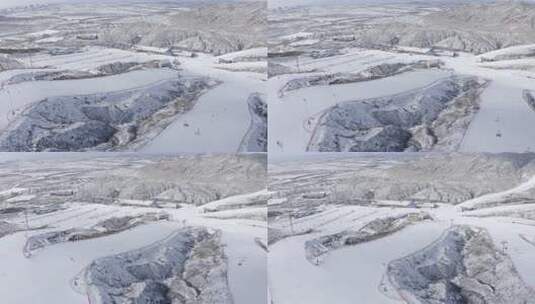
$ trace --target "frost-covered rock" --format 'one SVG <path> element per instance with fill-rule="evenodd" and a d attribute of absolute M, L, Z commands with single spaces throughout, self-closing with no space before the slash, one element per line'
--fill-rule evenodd
<path fill-rule="evenodd" d="M 350 151 L 355 152 L 408 151 L 449 150 L 459 145 L 466 129 L 475 113 L 479 108 L 479 95 L 482 88 L 486 85 L 486 81 L 473 76 L 451 76 L 423 88 L 417 89 L 394 95 L 340 103 L 329 109 L 322 115 L 316 127 L 308 147 L 308 151 Z"/>
<path fill-rule="evenodd" d="M 93 70 L 71 70 L 31 71 L 14 75 L 5 82 L 7 84 L 14 84 L 31 81 L 45 81 L 68 80 L 74 80 L 108 76 L 120 74 L 142 69 L 150 69 L 165 68 L 176 69 L 179 63 L 166 60 L 155 60 L 141 63 L 137 62 L 116 62 L 99 66 Z"/>
<path fill-rule="evenodd" d="M 402 73 L 419 69 L 440 68 L 443 64 L 440 60 L 423 60 L 412 63 L 385 63 L 370 67 L 357 73 L 341 73 L 327 74 L 315 76 L 310 76 L 303 78 L 296 78 L 286 83 L 279 91 L 279 96 L 283 96 L 288 92 L 314 86 L 334 85 L 352 83 L 379 79 L 396 75 Z"/>
<path fill-rule="evenodd" d="M 341 50 L 333 49 L 328 49 L 324 50 L 315 50 L 311 51 L 310 56 L 311 58 L 316 59 L 326 58 L 340 55 L 343 54 L 339 51 Z"/>
<path fill-rule="evenodd" d="M 95 69 L 99 72 L 99 76 L 105 76 L 114 75 L 141 69 L 146 68 L 176 68 L 176 64 L 168 60 L 154 60 L 150 61 L 141 63 L 137 62 L 116 62 L 100 66 Z"/>
<path fill-rule="evenodd" d="M 67 230 L 49 232 L 41 234 L 34 235 L 28 238 L 23 250 L 26 257 L 30 257 L 37 250 L 60 243 L 67 242 L 71 242 L 84 240 L 101 237 L 128 230 L 140 225 L 167 219 L 169 218 L 168 214 L 162 213 L 148 213 L 143 215 L 135 216 L 111 217 L 96 224 L 89 228 L 74 228 Z"/>
<path fill-rule="evenodd" d="M 406 227 L 415 223 L 430 219 L 430 215 L 424 212 L 418 212 L 416 213 L 409 213 L 382 218 L 378 218 L 373 220 L 357 230 L 346 230 L 335 234 L 323 236 L 305 242 L 305 252 L 307 260 L 312 264 L 319 265 L 330 251 L 342 248 L 346 246 L 351 246 L 381 238 L 401 230 Z"/>
<path fill-rule="evenodd" d="M 202 228 L 184 228 L 165 239 L 143 248 L 95 260 L 86 269 L 81 278 L 85 285 L 92 303 L 110 304 L 117 303 L 134 303 L 205 304 L 217 303 L 228 304 L 233 303 L 228 283 L 226 258 L 224 254 L 219 232 L 212 232 Z"/>
<path fill-rule="evenodd" d="M 404 298 L 410 303 L 440 304 L 445 303 L 467 303 L 520 304 L 535 303 L 535 291 L 522 280 L 509 256 L 495 245 L 492 239 L 485 229 L 467 226 L 456 226 L 447 231 L 439 240 L 418 252 L 390 263 L 387 270 L 387 274 L 396 288 L 413 296 Z"/>
<path fill-rule="evenodd" d="M 263 95 L 258 93 L 256 93 L 249 96 L 248 101 L 249 112 L 251 116 L 251 123 L 249 128 L 241 143 L 240 148 L 241 151 L 256 152 L 267 152 L 267 147 L 268 125 L 267 127 L 268 111 L 267 104 Z"/>
<path fill-rule="evenodd" d="M 525 101 L 532 110 L 535 111 L 535 91 L 529 90 L 524 90 L 523 93 L 523 97 Z"/>
<path fill-rule="evenodd" d="M 40 71 L 17 74 L 10 78 L 5 82 L 8 84 L 16 84 L 24 82 L 35 81 L 44 81 L 67 80 L 83 79 L 96 77 L 100 76 L 96 73 L 85 71 L 70 71 Z"/>

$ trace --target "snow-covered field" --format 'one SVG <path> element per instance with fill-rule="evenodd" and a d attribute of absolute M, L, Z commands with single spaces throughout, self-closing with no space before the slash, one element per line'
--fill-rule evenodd
<path fill-rule="evenodd" d="M 0 242 L 0 273 L 2 301 L 15 304 L 29 303 L 39 299 L 39 303 L 86 303 L 96 295 L 90 293 L 92 283 L 80 279 L 85 268 L 97 259 L 146 247 L 185 227 L 203 227 L 211 231 L 220 231 L 225 259 L 226 279 L 220 282 L 216 277 L 196 286 L 200 293 L 197 300 L 188 298 L 196 303 L 212 303 L 202 296 L 218 286 L 229 290 L 234 303 L 264 303 L 266 296 L 266 251 L 262 247 L 267 243 L 265 215 L 268 193 L 265 189 L 265 155 L 238 156 L 176 156 L 92 155 L 88 153 L 84 155 L 50 155 L 18 162 L 16 156 L 3 155 L 0 165 L 1 177 Z M 75 229 L 91 229 L 104 221 L 125 218 L 134 218 L 148 214 L 158 214 L 163 216 L 161 220 L 145 223 L 86 239 L 62 241 L 50 238 L 47 246 L 27 252 L 28 240 L 50 233 Z M 98 191 L 87 190 L 95 187 L 102 189 L 103 183 L 112 190 L 112 196 L 106 196 L 106 190 Z M 209 212 L 204 211 L 203 206 L 212 204 L 214 208 Z M 199 199 L 206 196 L 217 197 L 200 203 Z M 14 225 L 16 231 L 5 230 L 6 225 Z M 225 212 L 225 219 L 218 218 L 221 209 Z M 250 209 L 247 218 L 241 214 Z M 124 180 L 128 187 L 120 186 Z M 143 289 L 143 281 L 137 283 Z M 192 287 L 200 283 L 194 280 Z M 160 296 L 153 291 L 152 297 Z M 125 288 L 123 295 L 129 294 Z M 63 162 L 57 162 L 58 156 Z"/>

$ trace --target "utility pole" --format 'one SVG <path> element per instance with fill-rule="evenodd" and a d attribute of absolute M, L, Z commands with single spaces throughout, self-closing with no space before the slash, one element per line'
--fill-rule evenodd
<path fill-rule="evenodd" d="M 294 234 L 295 234 L 293 223 L 293 218 L 292 211 L 290 211 L 289 214 L 289 218 L 291 233 Z"/>
<path fill-rule="evenodd" d="M 25 223 L 26 227 L 25 231 L 25 235 L 26 243 L 28 242 L 28 238 L 29 224 L 27 212 L 27 207 L 28 209 L 27 205 L 25 209 L 24 208 Z"/>
<path fill-rule="evenodd" d="M 33 69 L 33 67 L 32 54 L 30 51 L 28 54 L 30 66 L 31 69 Z"/>

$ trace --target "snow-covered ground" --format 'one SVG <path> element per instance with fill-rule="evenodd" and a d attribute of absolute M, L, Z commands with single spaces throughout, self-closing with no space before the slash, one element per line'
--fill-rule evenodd
<path fill-rule="evenodd" d="M 535 144 L 533 140 L 535 137 L 535 132 L 531 132 L 531 127 L 535 119 L 535 113 L 522 98 L 523 88 L 516 88 L 504 83 L 492 82 L 487 88 L 481 96 L 482 102 L 480 110 L 470 125 L 467 131 L 459 150 L 465 152 L 529 152 L 535 150 Z"/>
<path fill-rule="evenodd" d="M 228 152 L 232 153 L 238 151 L 242 139 L 245 135 L 250 123 L 250 116 L 247 104 L 248 97 L 252 94 L 265 92 L 263 75 L 249 72 L 232 72 L 215 68 L 213 66 L 217 59 L 211 56 L 200 55 L 199 57 L 190 60 L 182 59 L 182 66 L 185 70 L 197 75 L 203 75 L 223 81 L 220 85 L 201 96 L 192 110 L 179 117 L 149 144 L 140 150 L 144 152 Z"/>

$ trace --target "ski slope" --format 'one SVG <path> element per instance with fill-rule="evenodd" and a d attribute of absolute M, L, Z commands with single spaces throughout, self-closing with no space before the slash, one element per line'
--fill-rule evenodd
<path fill-rule="evenodd" d="M 225 152 L 230 153 L 238 151 L 242 139 L 248 129 L 250 122 L 250 115 L 247 102 L 249 95 L 258 92 L 264 92 L 264 82 L 261 74 L 248 72 L 232 72 L 214 68 L 215 57 L 201 54 L 196 60 L 183 60 L 183 66 L 184 70 L 196 75 L 208 76 L 221 81 L 219 85 L 200 97 L 192 110 L 179 116 L 176 120 L 148 144 L 139 151 L 151 153 L 184 152 Z"/>

